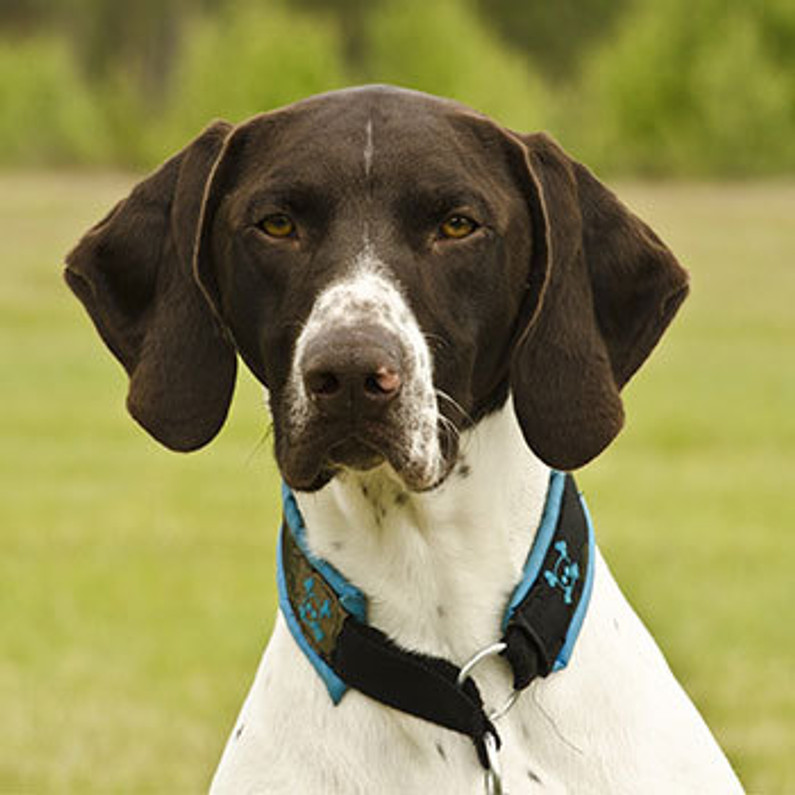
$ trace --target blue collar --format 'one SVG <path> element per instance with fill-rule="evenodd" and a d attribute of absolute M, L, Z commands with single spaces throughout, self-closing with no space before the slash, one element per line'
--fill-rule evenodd
<path fill-rule="evenodd" d="M 515 587 L 506 607 L 501 627 L 510 648 L 506 655 L 513 668 L 516 688 L 525 687 L 533 677 L 562 669 L 569 661 L 586 613 L 592 588 L 595 556 L 593 529 L 587 508 L 570 475 L 552 470 L 544 510 L 519 582 Z M 277 577 L 280 608 L 292 635 L 325 684 L 334 703 L 338 703 L 349 687 L 335 669 L 335 652 L 338 639 L 346 620 L 367 625 L 367 600 L 364 594 L 328 562 L 314 555 L 306 542 L 306 528 L 294 496 L 287 486 L 282 486 L 284 516 L 277 557 Z M 532 665 L 527 665 L 527 657 L 532 656 Z"/>

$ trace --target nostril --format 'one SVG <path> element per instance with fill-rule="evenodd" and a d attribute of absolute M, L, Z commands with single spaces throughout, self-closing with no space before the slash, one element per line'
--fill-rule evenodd
<path fill-rule="evenodd" d="M 365 380 L 365 391 L 370 395 L 374 397 L 384 396 L 389 397 L 397 393 L 401 385 L 401 379 L 399 373 L 386 367 L 380 367 L 373 373 L 367 376 Z"/>
<path fill-rule="evenodd" d="M 311 394 L 318 397 L 331 397 L 337 394 L 341 388 L 341 384 L 339 379 L 334 373 L 326 371 L 315 371 L 306 375 L 306 385 Z"/>

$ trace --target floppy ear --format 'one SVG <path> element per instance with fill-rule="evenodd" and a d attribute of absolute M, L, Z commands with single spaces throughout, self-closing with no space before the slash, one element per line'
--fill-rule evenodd
<path fill-rule="evenodd" d="M 688 292 L 686 272 L 652 230 L 626 208 L 588 169 L 571 159 L 544 134 L 522 137 L 535 195 L 531 200 L 530 214 L 544 219 L 547 234 L 533 244 L 544 249 L 548 276 L 539 310 L 514 349 L 511 373 L 511 385 L 518 419 L 528 445 L 545 463 L 565 471 L 580 467 L 602 452 L 623 426 L 623 409 L 619 391 L 651 352 Z"/>
<path fill-rule="evenodd" d="M 235 382 L 236 354 L 192 275 L 192 258 L 205 183 L 231 126 L 218 121 L 141 183 L 86 235 L 66 258 L 65 280 L 84 305 L 104 342 L 124 367 L 130 378 L 127 406 L 133 417 L 156 439 L 173 450 L 186 451 L 201 447 L 215 436 L 226 418 Z"/>

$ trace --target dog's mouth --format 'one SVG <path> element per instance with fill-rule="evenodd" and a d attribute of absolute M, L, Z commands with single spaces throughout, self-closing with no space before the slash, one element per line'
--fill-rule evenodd
<path fill-rule="evenodd" d="M 390 467 L 409 491 L 427 491 L 439 485 L 451 470 L 457 454 L 456 440 L 440 428 L 435 439 L 429 438 L 420 448 L 407 442 L 406 435 L 393 425 L 386 423 L 364 423 L 346 427 L 335 427 L 320 421 L 290 440 L 277 437 L 276 452 L 282 474 L 289 487 L 304 491 L 316 491 L 325 485 L 340 472 L 349 471 L 366 472 L 383 465 Z"/>
<path fill-rule="evenodd" d="M 326 461 L 333 467 L 338 468 L 342 467 L 360 471 L 367 471 L 376 467 L 386 460 L 387 454 L 381 449 L 370 442 L 355 435 L 351 436 L 331 446 L 326 456 Z"/>

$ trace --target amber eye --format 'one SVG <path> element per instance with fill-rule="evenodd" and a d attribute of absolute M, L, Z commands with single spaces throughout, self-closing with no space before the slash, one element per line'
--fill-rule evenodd
<path fill-rule="evenodd" d="M 295 234 L 296 228 L 292 219 L 287 215 L 283 213 L 277 213 L 265 217 L 260 223 L 260 228 L 269 236 L 275 238 L 288 238 Z"/>
<path fill-rule="evenodd" d="M 476 230 L 478 226 L 474 220 L 462 215 L 453 215 L 448 218 L 440 225 L 439 230 L 442 237 L 452 239 L 461 239 L 470 235 Z"/>

